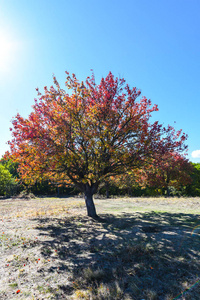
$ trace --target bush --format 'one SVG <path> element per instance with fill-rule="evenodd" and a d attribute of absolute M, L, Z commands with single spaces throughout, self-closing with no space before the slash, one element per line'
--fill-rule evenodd
<path fill-rule="evenodd" d="M 14 193 L 15 187 L 16 189 L 17 184 L 15 180 L 10 173 L 4 166 L 0 164 L 0 195 L 3 196 L 8 196 Z"/>
<path fill-rule="evenodd" d="M 29 199 L 36 198 L 34 194 L 30 192 L 26 191 L 28 190 L 24 190 L 21 192 L 20 193 L 18 196 L 18 198 Z"/>

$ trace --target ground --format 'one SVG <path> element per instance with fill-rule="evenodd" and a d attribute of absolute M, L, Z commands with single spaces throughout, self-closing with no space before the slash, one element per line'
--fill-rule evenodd
<path fill-rule="evenodd" d="M 200 198 L 125 198 L 95 199 L 97 211 L 103 219 L 100 223 L 87 217 L 83 198 L 64 198 L 8 199 L 0 201 L 0 299 L 91 299 L 95 300 L 102 299 L 170 300 L 181 299 L 200 299 Z"/>

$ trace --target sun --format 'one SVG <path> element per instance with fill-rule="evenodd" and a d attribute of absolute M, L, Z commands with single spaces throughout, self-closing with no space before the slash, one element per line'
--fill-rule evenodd
<path fill-rule="evenodd" d="M 12 70 L 12 66 L 15 61 L 17 58 L 17 53 L 19 49 L 19 43 L 16 39 L 11 33 L 1 30 L 0 31 L 0 72 L 2 73 L 6 73 Z"/>

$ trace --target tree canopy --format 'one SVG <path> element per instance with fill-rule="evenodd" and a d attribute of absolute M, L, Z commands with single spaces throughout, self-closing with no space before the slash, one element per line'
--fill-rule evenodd
<path fill-rule="evenodd" d="M 160 187 L 166 190 L 169 197 L 170 195 L 170 191 L 169 187 L 175 187 L 178 191 L 181 187 L 186 186 L 191 183 L 191 176 L 193 169 L 191 163 L 183 156 L 178 153 L 168 151 L 162 155 L 156 154 L 153 159 L 151 164 L 149 164 L 149 168 L 147 168 L 146 175 L 146 179 L 147 185 L 159 188 Z"/>
<path fill-rule="evenodd" d="M 181 130 L 176 132 L 172 126 L 165 128 L 156 121 L 152 125 L 149 121 L 152 113 L 158 110 L 157 105 L 152 105 L 151 101 L 144 96 L 137 100 L 142 93 L 136 87 L 131 88 L 123 79 L 115 78 L 111 72 L 106 77 L 101 79 L 100 84 L 96 85 L 94 74 L 86 79 L 85 83 L 79 82 L 75 75 L 67 72 L 66 85 L 69 92 L 62 89 L 54 76 L 54 85 L 49 88 L 45 87 L 43 95 L 38 90 L 38 97 L 28 118 L 23 118 L 19 113 L 12 121 L 13 126 L 12 131 L 13 138 L 10 142 L 10 158 L 19 164 L 19 170 L 21 177 L 25 182 L 30 184 L 41 179 L 48 179 L 65 182 L 67 184 L 73 183 L 84 193 L 87 209 L 89 216 L 96 218 L 97 216 L 93 200 L 93 195 L 97 190 L 100 183 L 109 177 L 125 173 L 148 163 L 148 158 L 152 158 L 158 151 L 161 155 L 169 151 L 183 152 L 186 148 L 184 143 L 186 136 Z"/>

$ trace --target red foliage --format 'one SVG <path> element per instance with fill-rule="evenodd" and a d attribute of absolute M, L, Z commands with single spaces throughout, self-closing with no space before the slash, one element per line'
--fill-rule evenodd
<path fill-rule="evenodd" d="M 191 183 L 191 178 L 190 176 L 193 168 L 190 162 L 185 157 L 181 155 L 177 152 L 165 152 L 162 156 L 157 153 L 152 161 L 152 163 L 146 172 L 147 176 L 146 182 L 150 186 L 167 189 L 167 192 L 170 185 L 178 189 L 182 186 L 186 186 L 186 185 Z"/>
<path fill-rule="evenodd" d="M 86 194 L 89 190 L 91 195 L 96 191 L 99 183 L 107 177 L 125 172 L 141 165 L 157 152 L 164 153 L 171 151 L 179 152 L 186 148 L 184 142 L 187 136 L 180 131 L 176 132 L 172 127 L 165 128 L 157 122 L 149 124 L 151 113 L 158 110 L 157 105 L 152 106 L 151 101 L 144 97 L 137 102 L 137 98 L 141 95 L 140 91 L 125 84 L 125 80 L 116 78 L 110 72 L 106 78 L 102 78 L 99 86 L 95 82 L 94 75 L 86 79 L 85 84 L 79 82 L 74 74 L 70 76 L 67 71 L 66 87 L 71 90 L 70 94 L 61 89 L 55 77 L 54 82 L 55 86 L 45 87 L 43 96 L 38 90 L 38 97 L 32 111 L 27 119 L 18 114 L 12 121 L 13 127 L 12 132 L 13 140 L 9 142 L 11 151 L 10 155 L 14 161 L 19 162 L 19 170 L 22 180 L 31 183 L 42 178 L 46 178 L 67 183 L 73 182 Z"/>

